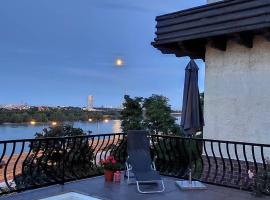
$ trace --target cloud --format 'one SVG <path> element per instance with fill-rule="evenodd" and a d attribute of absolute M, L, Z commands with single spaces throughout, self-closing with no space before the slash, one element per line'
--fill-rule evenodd
<path fill-rule="evenodd" d="M 130 0 L 116 0 L 118 1 L 112 0 L 97 0 L 99 1 L 94 1 L 94 5 L 97 7 L 101 8 L 118 9 L 131 11 L 144 12 L 152 12 L 158 14 L 163 14 L 169 12 L 173 12 L 184 9 L 205 4 L 205 0 L 197 0 L 180 2 L 176 0 L 170 0 L 172 1 L 166 0 L 136 0 L 138 1 Z"/>
<path fill-rule="evenodd" d="M 84 78 L 89 78 L 97 80 L 103 80 L 110 81 L 114 80 L 112 75 L 108 73 L 106 73 L 104 69 L 90 68 L 86 68 L 72 67 L 68 67 L 64 69 L 67 74 L 74 76 L 78 76 Z"/>
<path fill-rule="evenodd" d="M 95 1 L 95 6 L 101 8 L 117 9 L 124 10 L 139 12 L 151 12 L 158 13 L 171 10 L 175 10 L 175 8 L 169 3 L 165 1 L 151 0 L 146 0 L 148 1 L 142 0 L 135 1 L 133 0 L 116 0 L 118 1 L 112 0 L 104 0 L 102 1 Z"/>

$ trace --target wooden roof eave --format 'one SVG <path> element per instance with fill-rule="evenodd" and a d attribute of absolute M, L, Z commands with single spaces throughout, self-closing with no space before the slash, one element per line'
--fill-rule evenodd
<path fill-rule="evenodd" d="M 204 59 L 205 53 L 205 47 L 207 44 L 222 51 L 226 51 L 226 43 L 229 38 L 240 44 L 248 48 L 252 48 L 254 35 L 260 33 L 268 40 L 270 40 L 270 0 L 227 0 L 190 9 L 157 17 L 157 26 L 156 37 L 152 45 L 160 50 L 164 53 L 172 53 L 179 57 L 186 56 Z"/>

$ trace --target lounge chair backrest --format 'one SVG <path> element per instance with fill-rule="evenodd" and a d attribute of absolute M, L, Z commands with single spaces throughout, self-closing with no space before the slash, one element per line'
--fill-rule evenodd
<path fill-rule="evenodd" d="M 150 151 L 150 141 L 148 137 L 148 132 L 146 131 L 134 130 L 136 131 L 128 131 L 128 151 L 129 161 L 132 166 L 133 169 L 137 171 L 146 171 L 151 170 L 151 165 L 152 163 Z"/>

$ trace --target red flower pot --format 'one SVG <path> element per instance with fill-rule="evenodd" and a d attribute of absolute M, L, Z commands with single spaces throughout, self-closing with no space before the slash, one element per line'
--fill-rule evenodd
<path fill-rule="evenodd" d="M 110 170 L 104 170 L 104 175 L 106 183 L 107 182 L 112 182 L 113 180 L 114 172 Z"/>

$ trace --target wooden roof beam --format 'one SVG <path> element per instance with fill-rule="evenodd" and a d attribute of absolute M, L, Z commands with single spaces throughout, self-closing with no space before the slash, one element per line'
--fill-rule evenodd
<path fill-rule="evenodd" d="M 240 45 L 242 45 L 246 47 L 247 48 L 253 48 L 253 45 L 254 33 L 250 32 L 243 32 L 241 33 L 237 33 L 232 35 L 232 40 L 239 44 Z"/>
<path fill-rule="evenodd" d="M 205 59 L 205 44 L 199 41 L 187 41 L 189 42 L 184 41 L 183 42 L 179 42 L 177 43 L 180 51 L 184 53 L 182 54 L 185 54 L 185 56 L 188 56 L 192 59 Z"/>
<path fill-rule="evenodd" d="M 217 49 L 221 51 L 226 51 L 227 45 L 227 37 L 225 36 L 219 36 L 221 37 L 216 37 L 208 38 L 207 41 L 208 45 L 213 48 Z"/>
<path fill-rule="evenodd" d="M 183 53 L 183 49 L 182 51 L 177 44 L 178 43 L 170 43 L 172 44 L 168 44 L 160 46 L 154 46 L 157 48 L 164 54 L 175 54 L 176 57 L 181 57 L 186 56 L 184 52 Z"/>

